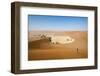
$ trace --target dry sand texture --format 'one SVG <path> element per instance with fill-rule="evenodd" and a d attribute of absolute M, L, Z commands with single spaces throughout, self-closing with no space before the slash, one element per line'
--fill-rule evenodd
<path fill-rule="evenodd" d="M 83 58 L 87 58 L 88 56 L 88 44 L 87 46 L 88 42 L 87 40 L 88 34 L 87 36 L 87 31 L 67 31 L 59 32 L 51 31 L 53 32 L 49 31 L 31 31 L 30 33 L 29 31 L 28 46 L 28 60 L 45 60 L 60 59 L 70 59 Z M 45 37 L 41 37 L 42 35 L 49 36 L 47 35 L 51 36 L 49 35 L 64 36 L 68 36 L 75 39 L 75 41 L 71 43 L 67 44 L 61 44 L 57 43 L 55 44 L 51 43 L 49 39 Z"/>

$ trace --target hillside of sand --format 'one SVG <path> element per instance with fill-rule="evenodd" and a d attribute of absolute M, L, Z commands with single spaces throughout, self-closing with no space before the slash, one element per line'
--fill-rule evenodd
<path fill-rule="evenodd" d="M 88 36 L 87 31 L 65 31 L 61 32 L 51 31 L 32 31 L 30 32 L 29 33 L 28 49 L 28 60 L 45 60 L 60 59 L 70 59 L 83 58 L 87 58 L 88 56 L 88 45 L 87 47 L 88 42 L 87 38 Z M 75 39 L 76 40 L 72 43 L 66 44 L 53 44 L 47 39 L 49 38 L 43 38 L 39 37 L 42 35 L 54 35 L 65 36 L 69 36 Z"/>

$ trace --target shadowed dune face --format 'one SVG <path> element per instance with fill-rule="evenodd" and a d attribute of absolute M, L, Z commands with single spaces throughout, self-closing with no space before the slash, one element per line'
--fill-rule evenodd
<path fill-rule="evenodd" d="M 49 40 L 45 38 L 46 39 L 42 39 L 34 41 L 29 42 L 29 48 L 28 46 L 29 50 L 36 49 L 43 49 L 48 48 L 49 49 L 51 47 L 50 42 Z"/>
<path fill-rule="evenodd" d="M 45 60 L 60 59 L 70 59 L 83 58 L 87 58 L 88 56 L 88 42 L 87 38 L 88 36 L 86 31 L 68 31 L 64 32 L 66 31 L 62 32 L 44 31 L 43 32 L 39 31 L 35 32 L 37 31 L 32 31 L 34 32 L 29 32 L 29 36 L 28 47 L 29 52 L 28 50 L 28 60 Z M 55 44 L 51 43 L 50 39 L 46 38 L 47 37 L 41 38 L 41 35 L 49 35 L 47 34 L 51 35 L 64 36 L 69 36 L 75 39 L 75 41 L 71 43 L 67 44 L 61 44 L 57 43 Z"/>

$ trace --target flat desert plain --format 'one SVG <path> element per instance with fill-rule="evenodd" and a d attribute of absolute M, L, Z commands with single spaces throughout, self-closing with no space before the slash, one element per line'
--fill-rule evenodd
<path fill-rule="evenodd" d="M 46 60 L 61 59 L 75 59 L 84 58 L 88 58 L 88 38 L 87 38 L 88 36 L 87 31 L 65 31 L 61 32 L 51 31 L 53 32 L 49 31 L 31 31 L 29 32 L 28 43 L 28 60 Z M 75 40 L 74 42 L 66 44 L 62 44 L 56 43 L 58 44 L 54 44 L 49 41 L 50 40 L 46 38 L 42 38 L 38 36 L 40 35 L 50 35 L 65 36 L 69 36 Z"/>

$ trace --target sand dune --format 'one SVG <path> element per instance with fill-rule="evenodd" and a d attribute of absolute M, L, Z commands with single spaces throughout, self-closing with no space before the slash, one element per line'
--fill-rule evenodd
<path fill-rule="evenodd" d="M 39 31 L 32 31 L 34 32 L 29 32 L 29 36 L 28 49 L 29 49 L 28 54 L 28 60 L 41 60 L 56 59 L 68 59 L 83 58 L 87 58 L 88 56 L 88 52 L 87 48 L 88 50 L 87 46 L 88 48 L 87 44 L 88 40 L 87 42 L 87 32 L 85 31 L 66 31 L 62 32 L 46 31 L 41 31 L 43 32 Z M 44 34 L 48 35 L 46 34 L 52 35 L 56 35 L 63 36 L 61 35 L 73 37 L 75 40 L 73 43 L 67 44 L 53 44 L 47 39 L 49 38 L 40 39 L 42 38 L 38 39 L 33 36 L 36 35 L 41 35 L 39 34 Z"/>

